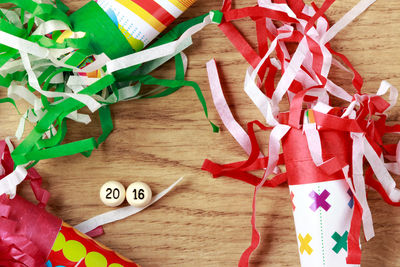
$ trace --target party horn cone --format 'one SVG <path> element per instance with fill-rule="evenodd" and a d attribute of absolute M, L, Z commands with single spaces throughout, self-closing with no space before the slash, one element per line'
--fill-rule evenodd
<path fill-rule="evenodd" d="M 197 0 L 173 0 L 169 1 L 143 0 L 95 0 L 98 4 L 106 13 L 113 22 L 118 28 L 128 41 L 131 46 L 135 51 L 139 51 L 153 40 L 157 36 L 169 25 L 193 4 Z"/>
<path fill-rule="evenodd" d="M 301 266 L 306 267 L 327 267 L 360 266 L 347 264 L 346 259 L 348 255 L 348 237 L 355 204 L 352 191 L 340 171 L 329 175 L 315 165 L 309 151 L 306 138 L 301 130 L 292 128 L 282 141 L 292 205 L 300 258 Z M 322 157 L 326 160 L 335 156 L 341 161 L 350 163 L 351 153 L 351 145 L 350 138 L 347 134 L 336 131 L 319 131 L 323 150 Z"/>
<path fill-rule="evenodd" d="M 14 199 L 11 199 L 5 194 L 0 197 L 0 209 L 1 213 L 0 224 L 0 266 L 45 266 L 47 267 L 58 266 L 117 267 L 136 267 L 138 265 L 63 222 L 62 220 L 47 212 L 44 208 L 37 206 L 17 195 Z"/>
<path fill-rule="evenodd" d="M 74 31 L 85 32 L 89 38 L 90 48 L 98 55 L 104 53 L 111 59 L 115 59 L 141 50 L 155 38 L 170 24 L 197 0 L 173 0 L 169 1 L 141 0 L 98 0 L 89 2 L 71 15 L 70 20 Z M 123 70 L 121 70 L 115 73 L 116 77 L 123 79 L 130 76 L 137 67 L 133 66 Z M 79 67 L 83 67 L 95 60 L 91 55 L 80 63 Z"/>
<path fill-rule="evenodd" d="M 190 0 L 186 1 L 180 0 L 163 1 L 147 0 L 98 0 L 89 2 L 71 15 L 70 18 L 74 31 L 79 31 L 84 32 L 89 35 L 90 43 L 91 47 L 96 54 L 105 53 L 109 58 L 113 59 L 127 55 L 141 50 L 153 40 L 170 24 L 195 2 L 195 0 Z"/>
<path fill-rule="evenodd" d="M 173 0 L 169 1 L 149 0 L 96 0 L 88 3 L 70 16 L 75 31 L 79 30 L 88 33 L 93 36 L 92 41 L 93 46 L 97 52 L 104 52 L 111 58 L 122 56 L 131 53 L 133 48 L 134 51 L 140 51 L 153 40 L 168 26 L 197 0 Z"/>

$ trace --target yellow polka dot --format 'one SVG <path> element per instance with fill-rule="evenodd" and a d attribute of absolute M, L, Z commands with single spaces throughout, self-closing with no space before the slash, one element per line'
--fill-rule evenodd
<path fill-rule="evenodd" d="M 64 245 L 66 242 L 64 235 L 61 233 L 59 233 L 53 245 L 53 246 L 52 250 L 56 252 L 60 250 L 64 247 Z"/>
<path fill-rule="evenodd" d="M 86 249 L 80 242 L 73 240 L 71 240 L 66 242 L 63 249 L 63 253 L 65 257 L 66 258 L 70 261 L 75 262 L 77 262 L 86 256 Z"/>
<path fill-rule="evenodd" d="M 109 267 L 123 267 L 123 265 L 116 263 L 114 263 L 108 266 Z"/>
<path fill-rule="evenodd" d="M 97 252 L 90 252 L 86 257 L 85 259 L 85 263 L 87 267 L 107 267 L 107 261 L 105 257 L 101 254 Z"/>
<path fill-rule="evenodd" d="M 115 252 L 116 255 L 122 259 L 128 262 L 134 262 L 129 259 L 123 256 L 117 252 Z"/>

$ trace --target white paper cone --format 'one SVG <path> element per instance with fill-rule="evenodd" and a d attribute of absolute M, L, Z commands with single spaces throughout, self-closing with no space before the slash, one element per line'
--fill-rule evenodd
<path fill-rule="evenodd" d="M 317 183 L 295 185 L 289 185 L 293 207 L 293 211 L 301 265 L 303 267 L 328 267 L 361 266 L 346 264 L 347 250 L 347 238 L 350 228 L 354 205 L 354 200 L 348 185 L 344 179 Z"/>

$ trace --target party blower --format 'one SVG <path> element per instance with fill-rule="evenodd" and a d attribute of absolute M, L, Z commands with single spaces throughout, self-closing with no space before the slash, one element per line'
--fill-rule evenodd
<path fill-rule="evenodd" d="M 197 0 L 176 0 L 170 1 L 148 0 L 95 0 L 90 2 L 75 12 L 69 17 L 71 22 L 72 27 L 75 32 L 84 32 L 88 35 L 90 46 L 93 50 L 94 54 L 100 54 L 104 53 L 111 59 L 115 59 L 141 50 L 157 37 L 160 33 Z M 119 72 L 116 76 L 123 77 L 132 74 L 132 71 L 138 67 L 132 67 Z M 86 58 L 80 65 L 87 64 L 94 60 L 91 58 Z M 63 33 L 62 38 L 68 37 L 72 32 Z"/>
<path fill-rule="evenodd" d="M 157 36 L 195 1 L 187 0 L 156 1 L 152 0 L 107 0 L 91 1 L 70 15 L 67 14 L 68 8 L 60 0 L 54 1 L 12 0 L 2 2 L 14 5 L 9 9 L 0 9 L 0 87 L 6 87 L 8 96 L 2 102 L 9 102 L 17 108 L 15 100 L 24 99 L 29 105 L 25 112 L 17 111 L 22 115 L 15 136 L 19 141 L 24 135 L 26 122 L 35 123 L 35 128 L 12 153 L 15 164 L 32 166 L 41 160 L 80 153 L 87 156 L 103 142 L 107 139 L 113 128 L 112 118 L 109 105 L 124 101 L 140 99 L 151 99 L 170 95 L 184 86 L 190 86 L 195 90 L 207 117 L 207 107 L 200 88 L 195 82 L 186 81 L 187 58 L 182 51 L 192 44 L 192 36 L 206 26 L 212 23 L 211 14 L 206 14 L 179 24 L 153 42 Z M 67 134 L 66 120 L 70 119 L 82 124 L 89 124 L 93 118 L 89 112 L 80 112 L 86 106 L 92 114 L 98 111 L 102 131 L 101 135 L 69 143 L 63 143 Z M 171 59 L 175 60 L 175 77 L 168 79 L 158 79 L 150 74 Z M 218 127 L 210 122 L 214 131 L 218 131 Z"/>
<path fill-rule="evenodd" d="M 123 266 L 134 267 L 139 266 L 117 253 L 65 223 L 60 219 L 46 211 L 45 208 L 50 196 L 49 192 L 41 187 L 42 179 L 33 167 L 27 171 L 18 165 L 14 170 L 14 164 L 10 154 L 11 144 L 1 139 L 0 144 L 1 165 L 0 188 L 0 266 L 48 266 L 70 266 L 105 267 L 110 266 L 114 267 Z M 16 183 L 24 180 L 29 181 L 37 201 L 36 205 L 16 194 Z M 101 233 L 102 229 L 98 228 L 88 233 L 94 236 Z"/>
<path fill-rule="evenodd" d="M 248 161 L 232 164 L 220 165 L 206 160 L 202 168 L 212 173 L 215 177 L 228 176 L 248 182 L 257 186 L 275 187 L 287 181 L 289 186 L 296 231 L 296 235 L 298 242 L 301 266 L 360 266 L 351 264 L 346 264 L 349 248 L 355 258 L 348 258 L 359 262 L 361 254 L 358 239 L 361 217 L 362 209 L 354 196 L 354 190 L 347 174 L 349 167 L 345 162 L 351 162 L 351 140 L 348 134 L 339 131 L 335 131 L 328 127 L 319 130 L 321 150 L 320 158 L 325 160 L 324 165 L 316 166 L 309 149 L 309 145 L 302 129 L 290 128 L 288 122 L 282 121 L 281 124 L 287 126 L 275 131 L 274 134 L 283 135 L 281 139 L 283 152 L 279 157 L 257 158 L 260 152 L 254 133 L 254 124 L 265 130 L 269 129 L 257 121 L 249 124 L 249 134 L 252 141 L 252 151 Z M 273 165 L 267 165 L 271 161 L 286 166 L 286 172 L 279 174 L 270 180 L 264 180 L 257 178 L 249 172 L 254 170 L 261 169 L 271 170 Z M 240 267 L 245 265 L 242 260 L 249 261 L 250 251 L 256 248 L 253 243 L 251 248 L 243 254 Z M 269 144 L 280 148 L 279 143 Z M 311 114 L 315 112 L 310 110 L 306 112 Z M 318 142 L 314 138 L 311 142 Z M 352 217 L 355 222 L 352 226 Z"/>
<path fill-rule="evenodd" d="M 257 120 L 249 123 L 247 133 L 234 118 L 225 99 L 221 86 L 215 61 L 210 61 L 207 65 L 212 95 L 217 110 L 226 128 L 250 156 L 246 161 L 221 165 L 206 159 L 202 168 L 217 177 L 226 176 L 244 181 L 255 186 L 252 208 L 252 242 L 240 258 L 239 266 L 248 266 L 252 252 L 257 248 L 260 242 L 260 235 L 256 228 L 255 219 L 256 195 L 262 186 L 275 187 L 285 182 L 289 184 L 301 267 L 330 267 L 361 266 L 360 230 L 362 226 L 365 239 L 369 241 L 374 235 L 372 219 L 366 196 L 366 186 L 376 189 L 388 204 L 399 206 L 400 192 L 389 172 L 399 174 L 398 162 L 399 154 L 398 143 L 385 145 L 382 138 L 385 133 L 399 132 L 399 125 L 386 126 L 387 112 L 397 103 L 398 90 L 384 80 L 375 96 L 361 93 L 362 79 L 346 57 L 331 48 L 329 41 L 342 29 L 375 1 L 362 0 L 331 28 L 324 14 L 334 1 L 325 1 L 321 7 L 304 5 L 303 1 L 278 1 L 258 0 L 258 6 L 231 10 L 231 1 L 225 1 L 222 9 L 223 19 L 219 26 L 251 65 L 246 73 L 244 90 L 264 116 L 269 128 Z M 258 55 L 230 22 L 248 16 L 257 22 Z M 356 93 L 351 95 L 328 78 L 332 64 L 354 74 L 353 83 Z M 255 134 L 255 125 L 265 131 L 271 130 L 268 146 L 268 158 L 261 153 Z M 347 108 L 331 106 L 330 99 L 331 95 L 349 103 Z M 286 93 L 289 104 L 289 111 L 280 112 L 283 97 Z M 283 74 L 275 87 L 274 78 L 280 69 Z M 261 178 L 252 174 L 252 170 L 265 170 Z M 287 43 L 294 43 L 298 46 L 292 54 Z M 382 97 L 388 93 L 389 102 Z M 284 164 L 287 172 L 281 171 Z M 275 51 L 276 58 L 270 55 Z M 365 172 L 363 166 L 369 166 Z"/>
<path fill-rule="evenodd" d="M 0 206 L 2 210 L 2 214 L 0 226 L 2 237 L 0 244 L 0 252 L 1 250 L 0 262 L 2 266 L 44 266 L 48 267 L 57 266 L 66 266 L 108 267 L 106 266 L 117 267 L 125 266 L 130 267 L 135 267 L 139 266 L 130 260 L 117 253 L 65 223 L 60 219 L 46 211 L 43 207 L 37 206 L 17 195 L 12 199 L 3 194 L 0 198 Z"/>

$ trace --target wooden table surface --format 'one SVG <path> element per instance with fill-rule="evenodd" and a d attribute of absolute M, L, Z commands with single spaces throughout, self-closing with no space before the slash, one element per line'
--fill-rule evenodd
<path fill-rule="evenodd" d="M 186 87 L 172 95 L 161 99 L 139 100 L 115 104 L 111 107 L 115 129 L 107 141 L 88 158 L 78 155 L 41 161 L 36 168 L 44 178 L 44 186 L 53 194 L 49 204 L 49 210 L 69 223 L 74 225 L 93 216 L 111 210 L 101 203 L 98 195 L 101 185 L 108 180 L 118 180 L 126 186 L 135 181 L 141 180 L 149 184 L 155 193 L 162 191 L 180 177 L 185 175 L 184 181 L 164 198 L 145 211 L 124 220 L 104 227 L 106 233 L 97 240 L 144 266 L 236 266 L 241 254 L 250 243 L 251 233 L 250 219 L 253 187 L 244 183 L 227 178 L 214 179 L 200 168 L 205 157 L 223 163 L 248 159 L 244 152 L 224 128 L 217 134 L 213 133 L 193 90 Z M 346 55 L 364 78 L 364 92 L 376 92 L 382 79 L 400 87 L 400 3 L 395 0 L 379 0 L 363 14 L 339 34 L 332 42 L 333 47 Z M 248 121 L 262 117 L 243 91 L 243 79 L 247 64 L 215 25 L 211 25 L 193 37 L 194 45 L 186 51 L 189 58 L 189 67 L 187 78 L 200 84 L 207 101 L 211 120 L 217 124 L 222 125 L 213 106 L 208 84 L 205 65 L 212 57 L 216 58 L 223 73 L 222 78 L 224 91 L 235 116 L 244 127 Z M 288 189 L 285 185 L 274 189 L 262 189 L 257 200 L 257 221 L 263 242 L 251 258 L 252 266 L 300 266 Z M 363 242 L 362 267 L 400 266 L 400 261 L 398 245 L 400 241 L 400 209 L 385 204 L 375 192 L 370 192 L 368 196 L 377 236 L 367 243 Z M 93 122 L 85 127 L 68 121 L 68 142 L 100 133 L 98 119 L 94 116 Z M 19 118 L 4 105 L 0 105 L 2 115 L 2 126 L 0 132 L 3 137 L 14 134 Z M 221 1 L 213 0 L 199 0 L 179 21 L 191 18 L 220 7 Z M 359 1 L 356 0 L 337 0 L 326 14 L 332 24 Z M 250 20 L 243 20 L 236 24 L 255 47 L 255 26 Z M 334 68 L 331 76 L 334 81 L 345 88 L 351 90 L 351 76 Z M 174 75 L 173 64 L 168 64 L 156 73 L 156 77 L 170 77 Z M 390 121 L 400 121 L 400 112 L 398 104 L 390 113 Z M 88 1 L 69 0 L 65 3 L 75 10 Z M 254 5 L 256 0 L 236 1 L 236 8 Z M 28 185 L 23 185 L 20 190 L 21 195 L 32 198 Z"/>

